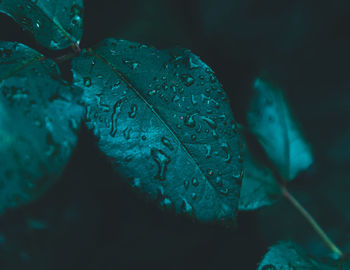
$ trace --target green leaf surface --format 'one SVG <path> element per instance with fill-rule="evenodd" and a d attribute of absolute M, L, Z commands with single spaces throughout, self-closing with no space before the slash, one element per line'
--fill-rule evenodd
<path fill-rule="evenodd" d="M 291 270 L 298 269 L 331 270 L 335 270 L 339 269 L 337 266 L 336 262 L 326 263 L 314 260 L 313 258 L 309 257 L 303 249 L 294 243 L 289 241 L 287 242 L 281 242 L 269 248 L 268 252 L 264 256 L 257 270 Z"/>
<path fill-rule="evenodd" d="M 272 170 L 265 166 L 261 158 L 257 157 L 249 146 L 246 138 L 243 148 L 244 166 L 244 176 L 242 182 L 239 205 L 239 211 L 255 210 L 264 206 L 272 205 L 274 203 L 281 197 L 281 189 L 278 184 L 272 171 Z M 245 134 L 242 131 L 241 134 Z"/>
<path fill-rule="evenodd" d="M 60 73 L 57 66 L 52 60 L 46 59 L 39 53 L 22 44 L 10 42 L 0 42 L 0 165 L 0 212 L 12 207 L 18 206 L 29 202 L 37 198 L 42 194 L 56 181 L 65 165 L 77 140 L 77 135 L 83 111 L 82 107 L 75 102 L 81 90 L 68 84 L 60 79 Z"/>
<path fill-rule="evenodd" d="M 131 185 L 146 194 L 165 208 L 171 208 L 177 213 L 183 213 L 203 221 L 234 220 L 237 208 L 242 175 L 242 163 L 239 133 L 226 96 L 212 70 L 195 55 L 186 49 L 178 48 L 160 51 L 154 48 L 123 40 L 107 39 L 94 50 L 89 51 L 72 62 L 75 84 L 85 88 L 84 99 L 86 110 L 86 125 L 92 130 L 99 140 L 99 147 L 112 161 L 118 171 L 125 175 Z"/>
<path fill-rule="evenodd" d="M 313 162 L 313 158 L 311 150 L 309 146 L 304 139 L 296 121 L 294 120 L 285 98 L 283 94 L 282 90 L 268 83 L 262 79 L 259 78 L 254 81 L 254 95 L 247 117 L 248 124 L 251 131 L 257 138 L 271 160 L 279 171 L 282 177 L 286 180 L 292 180 L 303 170 L 307 169 Z"/>
<path fill-rule="evenodd" d="M 23 29 L 32 33 L 36 41 L 43 46 L 52 49 L 57 50 L 66 48 L 74 44 L 79 44 L 83 31 L 83 0 L 0 0 L 0 11 L 12 17 Z"/>

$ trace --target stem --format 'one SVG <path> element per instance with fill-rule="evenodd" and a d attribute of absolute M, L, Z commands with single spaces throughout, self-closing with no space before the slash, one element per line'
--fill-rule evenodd
<path fill-rule="evenodd" d="M 338 255 L 339 258 L 341 258 L 345 255 L 343 253 L 329 237 L 317 222 L 311 215 L 297 200 L 287 189 L 284 185 L 282 189 L 283 194 L 285 198 L 291 202 L 296 208 L 306 219 L 311 225 L 312 227 L 315 231 L 321 238 L 325 245 L 331 249 L 334 253 Z"/>

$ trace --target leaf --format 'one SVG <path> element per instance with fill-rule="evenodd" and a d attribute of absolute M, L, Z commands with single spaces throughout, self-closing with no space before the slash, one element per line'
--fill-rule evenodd
<path fill-rule="evenodd" d="M 76 96 L 79 92 L 77 88 L 70 86 L 59 78 L 60 74 L 57 66 L 52 60 L 46 59 L 39 53 L 22 44 L 10 42 L 0 42 L 0 165 L 0 212 L 12 207 L 27 203 L 37 198 L 42 194 L 56 181 L 65 165 L 77 140 L 77 133 L 83 111 L 82 107 L 75 103 Z"/>
<path fill-rule="evenodd" d="M 179 48 L 160 51 L 150 47 L 136 43 L 122 40 L 106 39 L 95 51 L 91 50 L 72 62 L 75 84 L 85 88 L 84 99 L 86 110 L 86 124 L 99 139 L 99 147 L 111 160 L 116 169 L 128 178 L 130 184 L 164 207 L 174 209 L 176 213 L 184 213 L 203 221 L 227 220 L 234 219 L 237 208 L 242 175 L 242 163 L 239 134 L 225 94 L 213 71 L 195 55 L 188 50 Z"/>
<path fill-rule="evenodd" d="M 291 180 L 295 178 L 299 172 L 308 168 L 313 163 L 313 159 L 310 147 L 305 141 L 296 122 L 293 118 L 284 96 L 281 90 L 259 78 L 254 81 L 254 95 L 247 117 L 248 125 L 251 131 L 257 138 L 271 160 L 279 171 L 282 177 L 286 180 Z"/>
<path fill-rule="evenodd" d="M 279 270 L 302 269 L 307 269 L 330 270 L 336 270 L 338 269 L 336 265 L 328 264 L 323 263 L 315 260 L 310 257 L 308 257 L 304 250 L 303 250 L 298 246 L 295 243 L 287 241 L 289 242 L 281 242 L 269 248 L 268 252 L 265 255 L 259 265 L 258 270 Z"/>
<path fill-rule="evenodd" d="M 33 34 L 36 41 L 46 48 L 57 50 L 66 48 L 74 44 L 79 44 L 83 31 L 83 0 L 0 0 L 0 12 L 2 12 L 13 18 L 25 30 Z"/>
<path fill-rule="evenodd" d="M 264 165 L 263 161 L 255 155 L 250 146 L 249 148 L 247 137 L 244 142 L 246 142 L 243 147 L 244 167 L 244 174 L 242 182 L 239 205 L 239 211 L 255 210 L 264 206 L 272 205 L 281 195 L 281 190 L 273 173 L 268 167 Z M 241 134 L 245 134 L 242 131 Z"/>

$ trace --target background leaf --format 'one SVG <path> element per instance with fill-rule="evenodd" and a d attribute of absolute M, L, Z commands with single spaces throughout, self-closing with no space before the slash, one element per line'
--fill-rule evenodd
<path fill-rule="evenodd" d="M 84 101 L 86 105 L 86 124 L 99 139 L 99 147 L 112 161 L 115 166 L 128 178 L 131 185 L 140 190 L 147 193 L 152 200 L 158 200 L 161 206 L 174 209 L 177 213 L 185 213 L 204 221 L 233 219 L 237 208 L 242 172 L 240 141 L 237 128 L 224 92 L 211 69 L 196 56 L 188 50 L 178 48 L 161 51 L 137 43 L 120 40 L 107 39 L 98 48 L 73 61 L 74 80 L 77 85 L 85 88 Z"/>
<path fill-rule="evenodd" d="M 81 39 L 83 31 L 83 0 L 2 0 L 0 3 L 0 11 L 10 16 L 27 31 L 33 34 L 36 41 L 45 47 L 56 50 L 67 48 L 74 43 L 79 43 Z"/>
<path fill-rule="evenodd" d="M 8 208 L 24 204 L 37 198 L 47 190 L 57 179 L 68 160 L 77 140 L 77 132 L 79 128 L 82 114 L 82 107 L 76 103 L 81 91 L 60 79 L 60 73 L 56 65 L 52 60 L 46 59 L 39 53 L 19 43 L 0 42 L 0 138 L 0 213 Z"/>
<path fill-rule="evenodd" d="M 245 143 L 243 147 L 244 167 L 244 174 L 242 182 L 242 186 L 240 195 L 239 208 L 240 211 L 249 210 L 254 210 L 264 206 L 272 205 L 277 199 L 281 197 L 281 190 L 273 173 L 271 169 L 264 163 L 262 158 L 256 154 L 255 149 L 249 144 L 247 136 L 245 136 Z M 244 134 L 243 128 L 241 128 L 241 134 Z"/>
<path fill-rule="evenodd" d="M 251 131 L 257 138 L 271 160 L 275 165 L 284 179 L 289 180 L 294 179 L 299 172 L 308 168 L 312 164 L 313 159 L 310 147 L 305 141 L 301 133 L 297 124 L 293 118 L 282 91 L 276 87 L 259 78 L 254 81 L 254 95 L 247 117 L 248 126 Z"/>
<path fill-rule="evenodd" d="M 331 270 L 336 270 L 338 269 L 334 261 L 332 265 L 319 262 L 307 256 L 307 254 L 298 246 L 292 242 L 281 242 L 271 247 L 270 247 L 268 251 L 263 258 L 257 270 L 278 270 L 301 269 L 308 269 Z"/>

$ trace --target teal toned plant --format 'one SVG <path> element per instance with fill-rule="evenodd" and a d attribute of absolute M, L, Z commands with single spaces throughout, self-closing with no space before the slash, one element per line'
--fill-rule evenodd
<path fill-rule="evenodd" d="M 311 215 L 288 190 L 288 184 L 313 164 L 313 154 L 286 100 L 283 90 L 271 83 L 267 75 L 263 74 L 255 79 L 251 88 L 251 98 L 246 115 L 246 123 L 237 123 L 231 111 L 229 102 L 221 84 L 210 67 L 188 49 L 178 48 L 158 50 L 150 46 L 124 40 L 106 39 L 91 48 L 79 48 L 83 32 L 83 2 L 79 0 L 46 1 L 38 0 L 27 1 L 0 0 L 0 11 L 10 16 L 27 31 L 33 35 L 38 44 L 51 50 L 66 50 L 52 59 L 21 43 L 2 41 L 0 45 L 0 149 L 1 153 L 0 184 L 0 212 L 29 203 L 41 196 L 57 181 L 78 141 L 80 125 L 82 121 L 96 138 L 98 147 L 118 172 L 123 175 L 129 185 L 163 208 L 201 222 L 219 223 L 228 226 L 235 225 L 238 211 L 256 210 L 273 204 L 283 197 L 290 201 L 306 219 L 332 253 L 327 260 L 312 259 L 298 246 L 291 242 L 281 242 L 270 248 L 262 260 L 259 269 L 347 269 L 346 261 L 347 255 L 334 243 Z M 58 65 L 71 62 L 73 81 L 68 82 L 62 78 Z"/>

